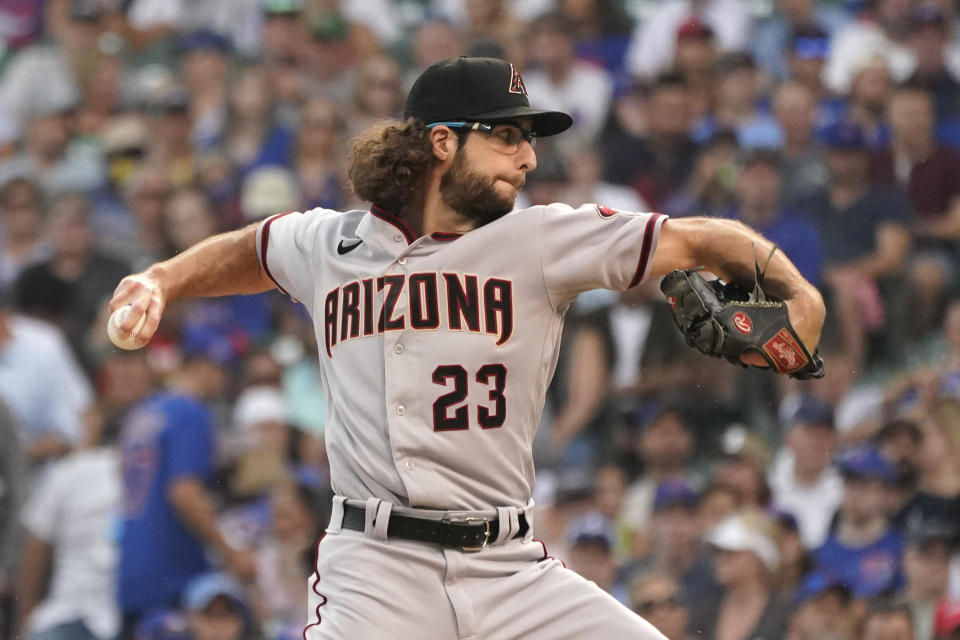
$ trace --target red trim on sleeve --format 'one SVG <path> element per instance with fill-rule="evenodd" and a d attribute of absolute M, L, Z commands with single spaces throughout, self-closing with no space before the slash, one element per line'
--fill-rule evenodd
<path fill-rule="evenodd" d="M 261 262 L 263 269 L 266 274 L 274 283 L 278 289 L 285 294 L 289 295 L 287 291 L 282 287 L 270 271 L 267 260 L 267 254 L 269 234 L 270 227 L 275 220 L 294 212 L 288 212 L 273 216 L 264 222 L 261 230 L 260 243 L 260 248 Z"/>
<path fill-rule="evenodd" d="M 645 228 L 641 251 L 636 272 L 628 288 L 635 287 L 641 280 L 646 270 L 650 256 L 657 223 L 659 219 L 664 217 L 662 214 L 654 213 L 650 218 Z"/>
<path fill-rule="evenodd" d="M 374 204 L 370 209 L 370 213 L 376 217 L 389 223 L 398 228 L 403 233 L 409 245 L 418 238 L 413 232 L 399 217 L 384 209 Z"/>

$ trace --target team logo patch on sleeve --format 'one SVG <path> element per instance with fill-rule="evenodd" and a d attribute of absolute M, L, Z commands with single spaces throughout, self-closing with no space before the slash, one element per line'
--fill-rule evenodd
<path fill-rule="evenodd" d="M 609 218 L 615 216 L 619 211 L 611 207 L 606 206 L 597 204 L 596 207 L 598 214 L 603 218 Z"/>
<path fill-rule="evenodd" d="M 511 79 L 508 91 L 511 93 L 519 94 L 527 97 L 527 91 L 518 70 L 511 64 L 510 66 L 511 70 Z"/>

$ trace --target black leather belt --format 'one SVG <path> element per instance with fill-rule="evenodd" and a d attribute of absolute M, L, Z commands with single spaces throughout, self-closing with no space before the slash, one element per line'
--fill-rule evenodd
<path fill-rule="evenodd" d="M 468 518 L 434 520 L 401 515 L 391 513 L 387 529 L 387 537 L 437 544 L 467 552 L 479 551 L 486 547 L 489 541 L 497 539 L 499 532 L 499 523 L 498 519 Z M 342 524 L 342 528 L 358 531 L 365 531 L 366 509 L 345 504 Z M 519 513 L 519 530 L 512 538 L 523 537 L 529 529 L 524 513 Z"/>

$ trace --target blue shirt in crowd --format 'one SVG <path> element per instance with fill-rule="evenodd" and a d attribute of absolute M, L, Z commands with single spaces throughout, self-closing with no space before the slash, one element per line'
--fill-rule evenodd
<path fill-rule="evenodd" d="M 841 543 L 834 532 L 814 554 L 817 566 L 830 573 L 849 588 L 855 598 L 868 598 L 881 594 L 898 592 L 903 586 L 904 580 L 900 567 L 904 544 L 902 535 L 890 528 L 881 538 L 871 544 L 858 548 L 849 547 Z"/>
<path fill-rule="evenodd" d="M 208 483 L 214 471 L 214 430 L 212 412 L 199 401 L 183 394 L 163 392 L 149 397 L 130 416 L 124 426 L 123 443 L 123 526 L 120 539 L 121 553 L 118 582 L 120 608 L 126 613 L 143 613 L 155 608 L 176 606 L 181 592 L 190 579 L 209 569 L 202 544 L 186 527 L 176 514 L 167 496 L 171 483 L 178 478 L 191 477 Z"/>
<path fill-rule="evenodd" d="M 835 208 L 826 190 L 802 202 L 797 203 L 797 207 L 812 218 L 818 226 L 825 250 L 825 262 L 829 264 L 842 264 L 854 261 L 875 252 L 877 229 L 884 224 L 896 224 L 907 226 L 909 222 L 910 206 L 907 194 L 897 187 L 872 187 L 858 199 L 842 210 Z"/>

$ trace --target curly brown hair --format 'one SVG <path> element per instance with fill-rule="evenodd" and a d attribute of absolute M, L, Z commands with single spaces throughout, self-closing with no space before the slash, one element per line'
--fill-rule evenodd
<path fill-rule="evenodd" d="M 426 176 L 436 160 L 432 152 L 428 128 L 421 122 L 411 119 L 405 122 L 384 121 L 352 140 L 348 161 L 348 175 L 358 196 L 398 215 L 410 204 L 421 197 Z"/>

